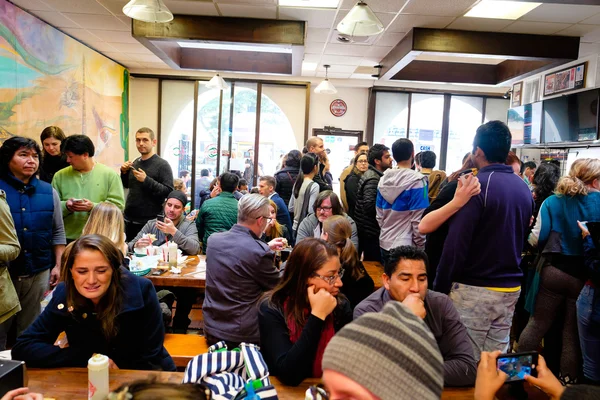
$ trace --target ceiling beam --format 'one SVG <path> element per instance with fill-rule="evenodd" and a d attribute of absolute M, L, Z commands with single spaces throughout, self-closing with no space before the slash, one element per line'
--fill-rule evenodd
<path fill-rule="evenodd" d="M 175 15 L 173 21 L 166 23 L 149 23 L 133 19 L 132 36 L 154 40 L 199 41 L 230 42 L 264 44 L 304 45 L 306 23 L 302 21 L 295 21 L 264 19 L 185 15 L 184 15 Z"/>
<path fill-rule="evenodd" d="M 490 71 L 494 70 L 495 84 L 503 83 L 512 79 L 521 78 L 570 61 L 577 60 L 579 49 L 579 38 L 575 37 L 520 34 L 421 28 L 414 28 L 403 39 L 381 62 L 383 66 L 380 80 L 404 80 L 410 76 L 414 80 L 465 83 L 490 82 Z M 421 54 L 445 57 L 503 58 L 508 60 L 497 66 L 473 63 L 461 63 L 426 61 L 415 60 Z M 467 72 L 462 73 L 456 70 L 461 68 Z M 424 69 L 419 75 L 418 67 Z M 479 74 L 471 76 L 479 70 Z M 434 75 L 431 71 L 438 71 Z"/>

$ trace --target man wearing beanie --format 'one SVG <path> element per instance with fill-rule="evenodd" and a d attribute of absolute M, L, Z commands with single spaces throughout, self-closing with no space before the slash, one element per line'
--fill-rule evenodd
<path fill-rule="evenodd" d="M 381 312 L 365 314 L 343 328 L 333 337 L 327 346 L 323 356 L 323 381 L 332 398 L 345 398 L 349 397 L 362 399 L 377 398 L 383 400 L 439 399 L 443 389 L 443 360 L 433 336 L 423 321 L 400 302 L 389 301 Z"/>
<path fill-rule="evenodd" d="M 186 195 L 180 191 L 175 190 L 170 192 L 164 205 L 164 221 L 153 219 L 147 222 L 134 239 L 128 243 L 129 250 L 132 252 L 134 247 L 145 247 L 151 244 L 155 246 L 161 246 L 168 240 L 176 243 L 184 255 L 197 255 L 200 250 L 200 246 L 197 229 L 195 223 L 186 220 L 183 215 L 184 208 L 187 201 Z"/>

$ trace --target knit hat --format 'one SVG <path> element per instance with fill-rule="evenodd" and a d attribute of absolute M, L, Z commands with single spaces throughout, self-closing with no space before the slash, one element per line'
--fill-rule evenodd
<path fill-rule="evenodd" d="M 167 197 L 167 200 L 173 198 L 179 200 L 184 208 L 188 201 L 186 194 L 178 190 L 173 190 L 172 193 L 171 191 Z"/>
<path fill-rule="evenodd" d="M 339 331 L 331 340 L 327 346 L 323 356 L 322 365 L 323 370 L 328 369 L 341 373 L 364 387 L 382 400 L 440 399 L 443 388 L 443 359 L 435 339 L 431 332 L 424 322 L 398 301 L 389 301 L 380 313 L 366 313 Z"/>

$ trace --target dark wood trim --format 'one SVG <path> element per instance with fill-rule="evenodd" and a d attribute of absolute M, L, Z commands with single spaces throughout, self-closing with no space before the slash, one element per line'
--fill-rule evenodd
<path fill-rule="evenodd" d="M 414 60 L 402 69 L 391 78 L 393 80 L 416 81 L 477 84 L 490 85 L 495 85 L 497 82 L 496 65 L 469 64 L 465 63 L 422 61 Z"/>
<path fill-rule="evenodd" d="M 233 136 L 233 120 L 234 110 L 235 90 L 235 82 L 231 82 L 231 92 L 230 113 L 228 133 L 229 137 L 228 146 L 229 155 L 227 163 L 227 171 L 231 170 L 230 169 L 230 164 L 232 152 Z M 218 171 L 219 176 L 221 171 Z"/>
<path fill-rule="evenodd" d="M 303 148 L 308 139 L 310 116 L 310 111 L 311 89 L 311 85 L 309 82 L 306 87 L 305 104 L 305 116 L 304 137 L 304 143 L 302 143 L 300 147 Z"/>
<path fill-rule="evenodd" d="M 210 50 L 190 49 L 186 48 L 181 50 L 181 57 L 179 66 L 181 69 L 200 70 L 214 70 L 219 71 L 242 72 L 261 74 L 267 74 L 292 75 L 292 54 L 284 53 L 275 53 L 240 51 L 236 52 L 225 50 Z"/>
<path fill-rule="evenodd" d="M 324 135 L 340 136 L 353 137 L 357 137 L 359 141 L 362 141 L 364 131 L 360 130 L 326 130 L 322 128 L 313 128 L 312 132 L 313 136 Z"/>
<path fill-rule="evenodd" d="M 158 118 L 157 125 L 157 153 L 160 157 L 161 153 L 161 147 L 162 125 L 162 88 L 163 80 L 159 78 L 158 81 L 158 101 L 157 120 Z"/>
<path fill-rule="evenodd" d="M 440 152 L 440 156 L 439 169 L 444 171 L 446 167 L 447 151 L 449 134 L 450 112 L 452 95 L 446 94 L 444 96 L 444 105 L 442 125 L 441 136 Z"/>
<path fill-rule="evenodd" d="M 224 78 L 229 82 L 237 82 L 258 83 L 262 83 L 272 85 L 295 86 L 309 86 L 311 82 L 305 81 L 281 81 L 275 80 L 255 79 Z M 149 78 L 168 80 L 191 80 L 208 81 L 212 78 L 208 77 L 202 77 L 187 75 L 162 75 L 152 74 L 134 73 L 129 76 L 140 78 L 144 78 L 151 79 Z"/>
<path fill-rule="evenodd" d="M 193 119 L 192 123 L 193 125 L 192 150 L 192 154 L 191 161 L 192 159 L 191 174 L 191 208 L 194 209 L 195 204 L 195 192 L 196 170 L 196 165 L 197 143 L 198 142 L 197 138 L 198 134 L 197 130 L 198 110 L 198 105 L 199 83 L 197 80 L 194 85 L 194 96 Z"/>
<path fill-rule="evenodd" d="M 257 179 L 258 177 L 259 156 L 260 134 L 261 116 L 262 94 L 262 83 L 258 83 L 256 92 L 257 96 L 256 103 L 256 109 L 255 132 L 254 157 L 253 164 L 254 162 L 254 172 L 252 178 L 252 185 L 257 187 L 258 183 Z"/>
<path fill-rule="evenodd" d="M 224 95 L 223 90 L 220 90 L 219 101 L 219 112 L 217 140 L 217 148 L 216 167 L 217 175 L 220 170 L 221 152 L 222 125 L 223 103 L 223 99 Z"/>
<path fill-rule="evenodd" d="M 377 96 L 375 90 L 374 92 L 372 86 L 368 92 L 368 105 L 367 112 L 366 135 L 366 141 L 371 147 L 374 143 L 374 130 L 376 111 L 376 98 Z"/>
<path fill-rule="evenodd" d="M 457 91 L 442 90 L 432 89 L 424 89 L 402 88 L 389 87 L 379 86 L 375 86 L 371 88 L 376 92 L 406 93 L 423 94 L 441 94 L 439 95 L 449 94 L 455 96 L 475 96 L 480 97 L 499 98 L 503 98 L 503 93 L 481 93 L 477 92 Z"/>
<path fill-rule="evenodd" d="M 487 98 L 484 97 L 482 100 L 482 111 L 481 124 L 484 124 L 485 122 L 485 118 L 487 106 Z"/>
<path fill-rule="evenodd" d="M 408 94 L 408 115 L 407 119 L 406 136 L 407 140 L 410 136 L 410 127 L 411 117 L 412 97 L 413 93 L 411 92 L 409 93 Z"/>
<path fill-rule="evenodd" d="M 204 41 L 264 44 L 304 45 L 306 25 L 305 21 L 280 20 L 266 19 L 193 15 L 181 15 L 175 14 L 173 20 L 167 23 L 157 24 L 136 20 L 132 20 L 132 37 L 159 41 Z"/>

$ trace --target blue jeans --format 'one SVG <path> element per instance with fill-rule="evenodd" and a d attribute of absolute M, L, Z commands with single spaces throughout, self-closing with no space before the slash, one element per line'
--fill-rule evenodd
<path fill-rule="evenodd" d="M 467 330 L 473 349 L 475 359 L 479 360 L 482 351 L 489 352 L 499 350 L 503 352 L 507 352 L 510 339 L 510 331 L 516 303 L 520 295 L 520 291 L 508 293 L 492 291 L 483 287 L 472 286 L 454 282 L 449 296 L 460 315 L 461 319 Z"/>
<path fill-rule="evenodd" d="M 600 294 L 597 289 L 586 284 L 583 288 L 577 300 L 577 313 L 580 344 L 583 357 L 583 371 L 586 378 L 600 384 Z"/>

